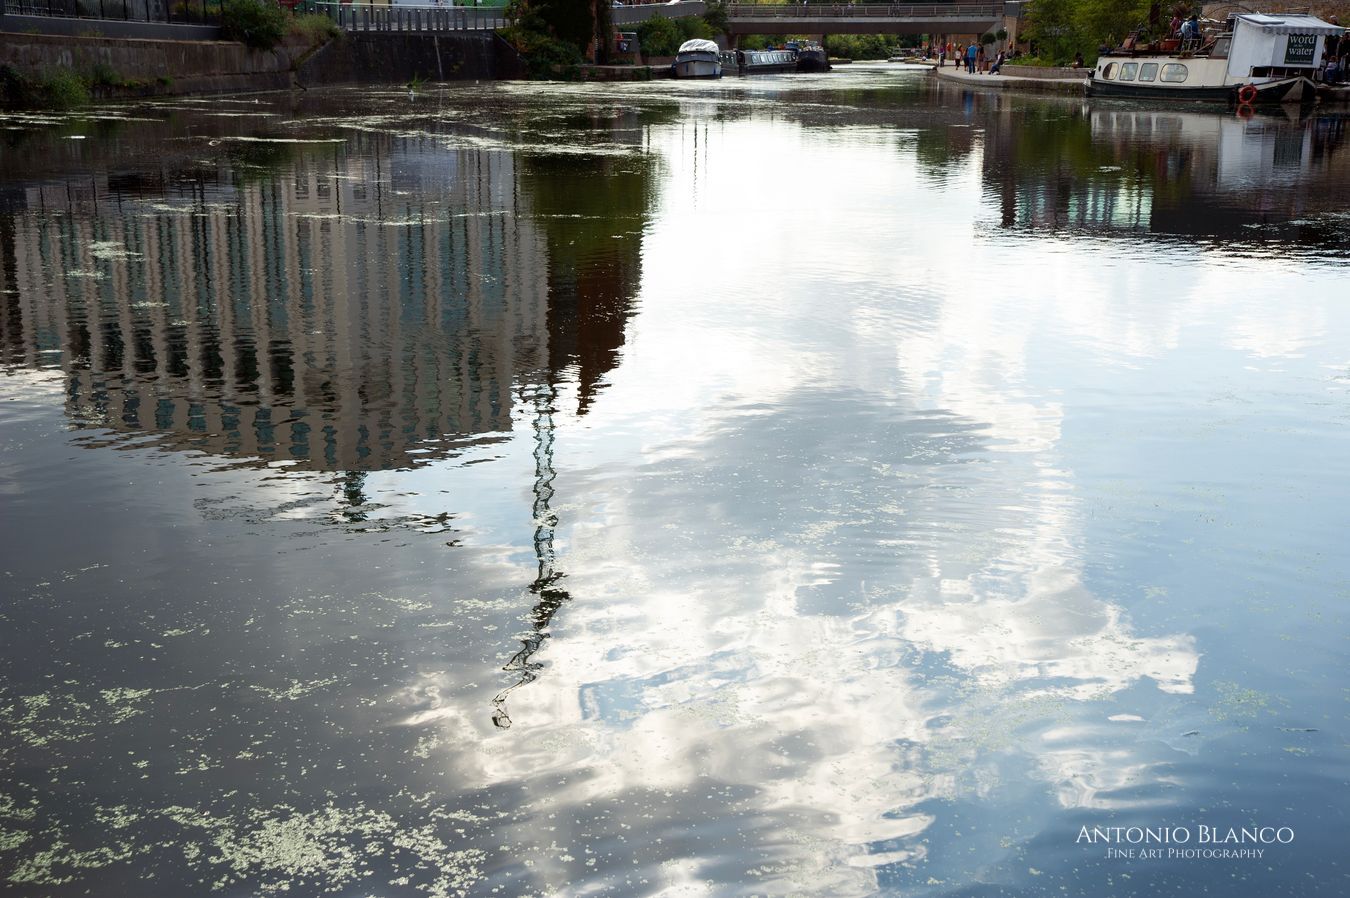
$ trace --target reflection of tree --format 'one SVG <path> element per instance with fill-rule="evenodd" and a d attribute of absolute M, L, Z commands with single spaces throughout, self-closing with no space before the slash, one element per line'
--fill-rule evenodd
<path fill-rule="evenodd" d="M 549 367 L 555 383 L 564 370 L 574 369 L 579 389 L 579 411 L 584 414 L 608 371 L 616 364 L 641 274 L 640 240 L 652 194 L 650 161 L 626 156 L 579 157 L 562 155 L 526 156 L 521 164 L 522 184 L 537 224 L 548 240 L 548 315 Z"/>

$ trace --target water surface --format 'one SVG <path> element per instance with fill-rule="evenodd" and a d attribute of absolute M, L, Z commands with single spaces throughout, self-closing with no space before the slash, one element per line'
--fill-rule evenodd
<path fill-rule="evenodd" d="M 1344 894 L 1346 504 L 1350 497 L 1350 309 L 1344 295 L 1350 200 L 1344 118 L 1327 113 L 1254 116 L 964 92 L 877 65 L 827 75 L 633 85 L 496 84 L 178 100 L 0 121 L 0 583 L 0 877 L 13 895 L 1020 895 Z M 1082 827 L 1186 828 L 1204 827 L 1288 827 L 1296 837 L 1253 858 L 1122 858 L 1081 838 Z"/>

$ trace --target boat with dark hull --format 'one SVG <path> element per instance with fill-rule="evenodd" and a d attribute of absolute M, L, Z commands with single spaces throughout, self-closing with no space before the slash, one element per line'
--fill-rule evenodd
<path fill-rule="evenodd" d="M 720 55 L 724 72 L 744 75 L 801 72 L 825 72 L 831 69 L 825 49 L 817 44 L 799 44 L 791 42 L 783 49 L 725 51 Z"/>
<path fill-rule="evenodd" d="M 826 51 L 823 47 L 816 45 L 808 45 L 798 49 L 796 71 L 806 73 L 828 72 L 831 68 Z"/>
<path fill-rule="evenodd" d="M 1230 16 L 1223 31 L 1191 40 L 1170 39 L 1144 44 L 1136 33 L 1120 47 L 1101 55 L 1087 85 L 1088 96 L 1156 100 L 1218 102 L 1242 105 L 1282 103 L 1312 103 L 1319 87 L 1313 77 L 1319 71 L 1326 37 L 1343 33 L 1341 27 L 1306 14 L 1273 15 L 1245 13 Z"/>

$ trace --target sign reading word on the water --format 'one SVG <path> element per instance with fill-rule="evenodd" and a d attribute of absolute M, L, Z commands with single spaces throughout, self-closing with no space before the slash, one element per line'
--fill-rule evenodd
<path fill-rule="evenodd" d="M 1290 34 L 1288 38 L 1284 63 L 1288 65 L 1312 65 L 1314 61 L 1317 45 L 1319 39 L 1317 35 L 1305 34 Z"/>

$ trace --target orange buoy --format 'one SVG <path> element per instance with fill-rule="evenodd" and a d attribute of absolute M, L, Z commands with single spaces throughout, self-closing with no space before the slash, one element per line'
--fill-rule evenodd
<path fill-rule="evenodd" d="M 1251 84 L 1246 84 L 1239 89 L 1237 96 L 1239 102 L 1246 105 L 1250 105 L 1256 98 L 1258 93 L 1256 87 Z"/>

